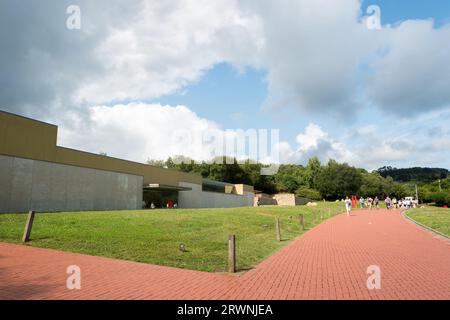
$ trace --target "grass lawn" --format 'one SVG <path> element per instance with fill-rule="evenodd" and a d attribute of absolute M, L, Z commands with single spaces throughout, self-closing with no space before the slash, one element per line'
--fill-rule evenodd
<path fill-rule="evenodd" d="M 441 208 L 437 207 L 427 206 L 428 207 L 408 210 L 406 213 L 409 217 L 416 221 L 448 236 L 450 236 L 450 209 Z"/>
<path fill-rule="evenodd" d="M 284 207 L 268 206 L 252 208 L 212 209 L 188 209 L 121 211 L 46 213 L 37 213 L 28 245 L 61 250 L 176 267 L 214 272 L 226 271 L 227 255 L 227 242 L 229 234 L 235 234 L 237 245 L 237 261 L 238 269 L 243 270 L 250 268 L 282 247 L 303 232 L 299 226 L 299 214 L 304 213 L 306 231 L 314 226 L 313 217 L 320 209 L 324 211 L 324 219 L 328 219 L 328 208 L 333 216 L 344 211 L 344 203 L 327 203 L 319 202 L 317 207 Z M 26 214 L 0 214 L 0 242 L 20 243 L 27 216 Z M 278 243 L 276 239 L 275 220 L 276 216 L 280 218 L 282 241 Z M 187 249 L 184 253 L 179 250 L 180 243 L 184 243 Z M 321 222 L 318 218 L 316 224 Z"/>

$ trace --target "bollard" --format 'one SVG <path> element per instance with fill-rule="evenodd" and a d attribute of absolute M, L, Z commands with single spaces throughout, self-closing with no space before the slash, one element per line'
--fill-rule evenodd
<path fill-rule="evenodd" d="M 229 235 L 228 242 L 228 272 L 231 273 L 235 273 L 236 271 L 236 239 L 235 235 Z"/>
<path fill-rule="evenodd" d="M 25 227 L 23 236 L 22 240 L 23 242 L 27 242 L 29 241 L 33 223 L 35 215 L 35 211 L 29 211 L 28 217 L 27 220 Z"/>
<path fill-rule="evenodd" d="M 281 241 L 280 223 L 279 218 L 276 218 L 276 227 L 277 237 L 277 241 Z"/>
<path fill-rule="evenodd" d="M 301 230 L 305 230 L 304 221 L 304 214 L 300 214 L 299 218 Z"/>

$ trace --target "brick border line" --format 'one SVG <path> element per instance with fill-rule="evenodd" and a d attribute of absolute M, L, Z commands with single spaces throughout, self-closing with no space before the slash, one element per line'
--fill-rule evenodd
<path fill-rule="evenodd" d="M 449 242 L 450 244 L 450 237 L 434 229 L 423 224 L 418 222 L 407 215 L 406 213 L 408 209 L 401 211 L 401 215 L 406 219 L 415 224 L 421 228 L 426 230 L 427 231 L 432 233 L 436 236 L 440 238 Z"/>

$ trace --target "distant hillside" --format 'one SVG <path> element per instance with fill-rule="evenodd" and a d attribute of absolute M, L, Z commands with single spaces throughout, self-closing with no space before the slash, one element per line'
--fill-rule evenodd
<path fill-rule="evenodd" d="M 385 177 L 390 176 L 396 181 L 401 182 L 412 182 L 410 181 L 429 183 L 435 181 L 439 179 L 445 179 L 449 174 L 449 170 L 441 168 L 423 168 L 419 167 L 398 169 L 388 166 L 386 166 L 376 170 L 381 176 Z"/>

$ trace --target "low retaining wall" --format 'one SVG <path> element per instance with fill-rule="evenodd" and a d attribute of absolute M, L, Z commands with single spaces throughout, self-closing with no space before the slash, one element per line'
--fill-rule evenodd
<path fill-rule="evenodd" d="M 189 191 L 180 191 L 178 197 L 178 204 L 179 208 L 221 208 L 244 207 L 248 207 L 253 205 L 253 200 L 254 194 L 251 192 L 244 192 L 244 195 L 240 195 L 202 191 L 201 185 L 181 182 L 178 184 L 183 187 L 188 187 L 193 189 Z"/>

